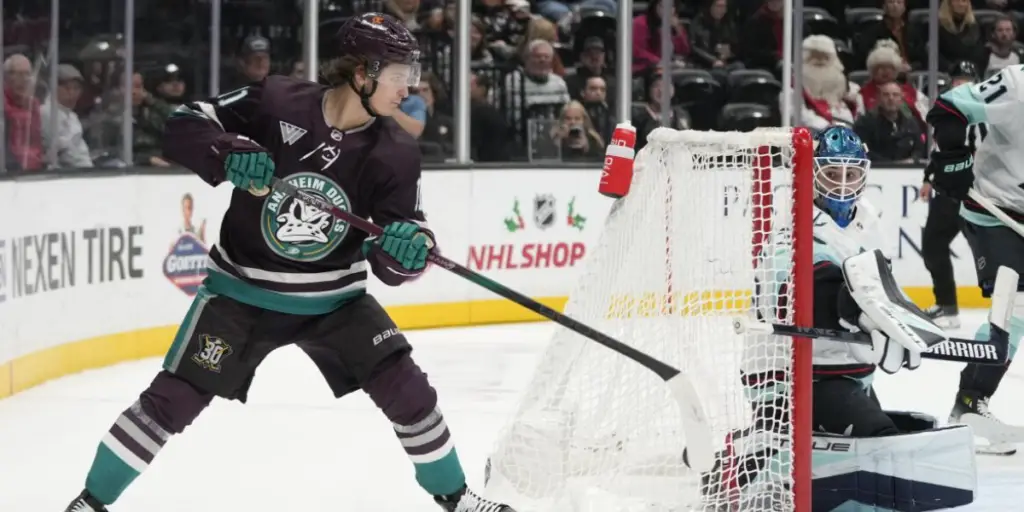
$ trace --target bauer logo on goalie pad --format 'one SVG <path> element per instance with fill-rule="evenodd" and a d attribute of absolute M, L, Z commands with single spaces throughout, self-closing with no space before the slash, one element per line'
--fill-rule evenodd
<path fill-rule="evenodd" d="M 541 229 L 547 229 L 553 226 L 555 223 L 557 213 L 556 208 L 556 198 L 550 194 L 544 194 L 535 196 L 534 203 L 534 220 L 537 226 Z"/>
<path fill-rule="evenodd" d="M 199 348 L 197 353 L 192 356 L 191 360 L 203 368 L 216 373 L 221 373 L 221 362 L 234 351 L 232 347 L 219 338 L 205 334 L 201 334 L 199 338 Z"/>

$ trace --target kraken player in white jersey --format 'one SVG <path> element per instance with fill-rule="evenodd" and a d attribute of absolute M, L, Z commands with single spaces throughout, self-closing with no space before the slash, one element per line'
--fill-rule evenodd
<path fill-rule="evenodd" d="M 990 297 L 998 268 L 1002 265 L 1024 274 L 1024 240 L 968 197 L 967 192 L 973 188 L 1019 222 L 1024 222 L 1024 66 L 1012 65 L 980 83 L 959 85 L 941 95 L 927 116 L 938 149 L 933 153 L 925 175 L 937 190 L 962 201 L 961 215 L 965 221 L 963 231 L 973 254 L 978 280 L 983 296 Z M 949 421 L 971 424 L 978 435 L 989 440 L 989 446 L 979 446 L 979 452 L 1010 455 L 1016 452 L 1015 443 L 1024 442 L 1024 428 L 1005 425 L 991 414 L 987 403 L 997 389 L 1010 364 L 1002 366 L 967 365 L 961 374 L 959 388 Z M 1009 352 L 1011 362 L 1024 333 L 1024 300 L 1020 297 L 1024 289 L 1018 289 L 1018 297 L 1009 331 Z M 965 137 L 968 127 L 983 123 L 987 126 L 987 135 L 978 143 L 973 157 Z M 984 324 L 976 335 L 976 339 L 988 339 L 988 324 Z"/>
<path fill-rule="evenodd" d="M 812 407 L 814 437 L 812 498 L 814 511 L 877 509 L 904 510 L 907 503 L 927 503 L 941 509 L 971 503 L 975 484 L 968 476 L 973 474 L 973 448 L 969 428 L 936 429 L 937 420 L 921 413 L 883 411 L 871 388 L 871 378 L 876 367 L 887 373 L 920 366 L 921 352 L 945 339 L 945 333 L 889 283 L 893 282 L 888 261 L 878 249 L 880 213 L 862 197 L 869 165 L 866 148 L 851 129 L 834 125 L 821 132 L 814 141 L 815 184 L 813 327 L 869 332 L 874 345 L 867 347 L 822 339 L 814 340 Z M 757 420 L 749 428 L 731 433 L 731 446 L 720 456 L 723 467 L 742 468 L 739 472 L 719 471 L 706 474 L 702 482 L 705 502 L 717 510 L 777 510 L 767 505 L 785 501 L 788 471 L 777 471 L 788 464 L 790 396 L 787 360 L 762 357 L 792 344 L 789 337 L 774 336 L 767 343 L 779 343 L 777 350 L 767 346 L 762 334 L 746 346 L 751 353 L 743 358 L 742 379 Z M 762 262 L 760 283 L 791 283 L 786 271 L 792 258 L 792 245 L 786 232 L 777 232 L 761 253 Z M 782 284 L 775 290 L 759 286 L 755 296 L 755 315 L 761 322 L 787 322 L 789 315 Z M 927 479 L 928 485 L 878 486 L 878 494 L 857 484 L 866 478 L 878 482 L 900 479 L 911 483 Z M 875 458 L 884 451 L 891 470 L 879 467 Z"/>

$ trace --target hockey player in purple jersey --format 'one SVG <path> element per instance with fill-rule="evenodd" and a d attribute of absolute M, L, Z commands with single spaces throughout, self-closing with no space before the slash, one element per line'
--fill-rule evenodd
<path fill-rule="evenodd" d="M 256 368 L 273 349 L 294 343 L 312 359 L 338 398 L 361 388 L 391 422 L 400 443 L 414 465 L 417 482 L 447 512 L 512 512 L 512 508 L 480 498 L 466 487 L 463 470 L 432 386 L 411 357 L 411 347 L 380 304 L 365 291 L 368 269 L 387 285 L 397 286 L 422 274 L 433 239 L 419 205 L 420 156 L 416 141 L 389 118 L 419 78 L 418 45 L 407 29 L 390 16 L 373 13 L 350 18 L 335 36 L 342 56 L 328 63 L 323 74 L 331 87 L 275 75 L 208 101 L 185 104 L 167 121 L 164 156 L 192 170 L 213 187 L 227 181 L 236 187 L 222 224 L 218 245 L 211 249 L 207 277 L 177 332 L 158 375 L 103 436 L 86 479 L 85 489 L 65 512 L 100 512 L 117 500 L 175 434 L 181 433 L 217 397 L 244 401 Z M 383 235 L 374 239 L 310 205 L 276 192 L 258 196 L 274 176 L 386 227 Z"/>

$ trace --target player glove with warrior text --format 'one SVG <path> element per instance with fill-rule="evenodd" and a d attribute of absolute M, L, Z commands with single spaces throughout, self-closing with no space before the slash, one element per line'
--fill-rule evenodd
<path fill-rule="evenodd" d="M 235 187 L 250 191 L 264 189 L 269 186 L 275 170 L 275 165 L 267 149 L 247 137 L 231 133 L 225 133 L 217 138 L 214 143 L 213 150 L 222 161 L 224 165 L 225 179 L 231 182 Z"/>
<path fill-rule="evenodd" d="M 960 200 L 966 199 L 969 191 L 973 185 L 974 180 L 973 167 L 973 155 L 967 147 L 933 152 L 925 173 L 925 180 L 931 182 L 937 191 Z"/>

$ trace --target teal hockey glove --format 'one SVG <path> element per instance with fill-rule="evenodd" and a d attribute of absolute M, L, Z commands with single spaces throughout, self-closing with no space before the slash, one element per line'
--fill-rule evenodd
<path fill-rule="evenodd" d="M 433 243 L 429 232 L 412 222 L 404 221 L 398 221 L 387 225 L 382 234 L 374 243 L 388 256 L 404 269 L 408 271 L 420 271 L 426 267 L 427 255 Z M 370 248 L 367 243 L 364 247 L 364 253 L 368 252 Z"/>
<path fill-rule="evenodd" d="M 226 133 L 218 138 L 214 145 L 214 149 L 224 162 L 225 179 L 231 182 L 235 187 L 251 191 L 265 189 L 269 186 L 275 170 L 275 165 L 267 149 L 245 136 Z"/>

